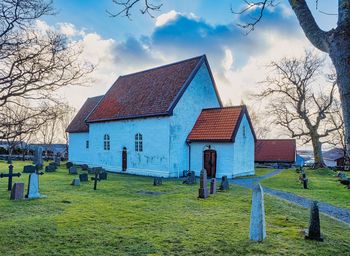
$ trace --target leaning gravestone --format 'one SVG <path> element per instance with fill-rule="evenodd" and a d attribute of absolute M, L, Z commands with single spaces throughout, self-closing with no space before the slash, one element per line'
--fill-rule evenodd
<path fill-rule="evenodd" d="M 229 184 L 227 176 L 222 176 L 222 178 L 219 190 L 222 191 L 229 190 Z"/>
<path fill-rule="evenodd" d="M 79 178 L 81 182 L 87 182 L 88 180 L 88 174 L 87 173 L 83 173 L 79 175 Z"/>
<path fill-rule="evenodd" d="M 35 151 L 34 152 L 34 159 L 33 161 L 34 165 L 41 164 L 39 165 L 43 165 L 43 158 L 42 156 L 43 152 L 43 148 L 41 147 L 36 147 Z"/>
<path fill-rule="evenodd" d="M 154 177 L 153 184 L 154 186 L 158 186 L 162 185 L 162 178 L 160 177 Z"/>
<path fill-rule="evenodd" d="M 323 239 L 321 235 L 320 224 L 320 223 L 318 201 L 313 201 L 311 205 L 310 212 L 310 216 L 309 229 L 305 231 L 305 239 L 320 241 L 323 241 Z"/>
<path fill-rule="evenodd" d="M 54 166 L 50 165 L 49 165 L 45 167 L 45 172 L 55 172 L 56 168 Z"/>
<path fill-rule="evenodd" d="M 24 183 L 14 183 L 13 187 L 11 191 L 10 201 L 11 200 L 19 200 L 23 199 L 24 191 Z"/>
<path fill-rule="evenodd" d="M 79 186 L 80 184 L 80 179 L 78 178 L 74 178 L 71 184 L 71 185 L 75 186 Z"/>
<path fill-rule="evenodd" d="M 202 199 L 208 198 L 209 195 L 207 185 L 207 171 L 204 169 L 202 169 L 200 173 L 200 185 L 198 198 L 204 198 Z"/>
<path fill-rule="evenodd" d="M 74 166 L 73 166 L 69 168 L 69 174 L 77 175 L 78 173 L 77 168 Z"/>
<path fill-rule="evenodd" d="M 210 188 L 210 194 L 215 194 L 216 192 L 216 179 L 214 178 L 211 179 Z"/>
<path fill-rule="evenodd" d="M 253 189 L 252 202 L 251 210 L 250 227 L 250 240 L 255 241 L 263 241 L 266 237 L 265 211 L 264 208 L 264 195 L 263 190 L 260 184 L 256 184 Z"/>
<path fill-rule="evenodd" d="M 187 175 L 184 180 L 183 183 L 184 184 L 192 185 L 196 183 L 196 181 L 195 172 L 193 171 L 188 171 Z"/>
<path fill-rule="evenodd" d="M 43 175 L 43 173 L 33 173 L 29 175 L 29 179 L 27 195 L 25 197 L 29 199 L 34 199 L 44 197 L 39 192 L 39 175 Z"/>
<path fill-rule="evenodd" d="M 67 162 L 66 165 L 67 170 L 68 169 L 73 166 L 73 163 L 71 162 Z"/>
<path fill-rule="evenodd" d="M 27 165 L 23 167 L 23 173 L 34 173 L 36 170 L 36 166 L 32 165 Z"/>

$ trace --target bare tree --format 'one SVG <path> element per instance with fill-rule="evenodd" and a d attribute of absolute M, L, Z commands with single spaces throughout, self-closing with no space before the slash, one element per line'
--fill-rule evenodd
<path fill-rule="evenodd" d="M 313 147 L 315 163 L 316 168 L 325 166 L 322 155 L 322 145 L 332 133 L 341 129 L 342 124 L 336 122 L 332 123 L 328 120 L 336 107 L 335 95 L 336 81 L 327 77 L 324 85 L 322 85 L 322 90 L 317 90 L 318 81 L 322 78 L 322 69 L 324 65 L 324 60 L 310 52 L 306 52 L 305 56 L 301 58 L 293 58 L 289 59 L 285 58 L 278 62 L 271 62 L 272 75 L 269 75 L 263 83 L 264 86 L 262 91 L 256 95 L 259 98 L 269 100 L 268 105 L 269 115 L 273 117 L 274 123 L 284 128 L 292 138 L 298 138 L 302 139 L 304 143 L 311 143 Z"/>
<path fill-rule="evenodd" d="M 345 139 L 347 147 L 347 155 L 350 156 L 350 68 L 350 0 L 344 0 L 332 1 L 338 5 L 338 20 L 336 28 L 326 31 L 320 29 L 307 4 L 306 0 L 288 0 L 289 4 L 294 12 L 305 35 L 312 44 L 318 49 L 328 54 L 332 61 L 336 70 L 338 83 L 337 84 L 339 90 L 345 129 Z M 241 27 L 246 28 L 248 32 L 254 30 L 256 24 L 262 20 L 264 14 L 268 7 L 273 7 L 277 5 L 279 1 L 275 0 L 257 0 L 251 1 L 247 0 L 243 0 L 246 4 L 245 8 L 239 11 L 232 11 L 237 14 L 249 13 L 250 17 L 253 9 L 256 15 L 251 21 L 245 24 L 240 24 Z M 129 1 L 113 1 L 118 5 L 124 8 L 114 16 L 122 15 L 129 16 L 131 10 L 135 4 L 140 2 L 146 8 L 149 1 L 145 0 L 139 0 Z M 315 0 L 317 6 L 319 0 Z M 149 13 L 148 11 L 143 13 Z"/>
<path fill-rule="evenodd" d="M 261 112 L 254 109 L 253 108 L 252 106 L 248 106 L 249 114 L 249 115 L 254 127 L 254 131 L 258 139 L 263 139 L 267 138 L 267 137 L 270 132 L 270 123 L 268 122 L 266 122 L 265 114 L 264 114 Z"/>
<path fill-rule="evenodd" d="M 0 113 L 4 113 L 6 109 L 20 107 L 23 101 L 30 108 L 33 119 L 35 119 L 53 106 L 59 103 L 59 99 L 55 93 L 59 89 L 68 85 L 84 84 L 86 75 L 92 71 L 94 67 L 88 63 L 81 61 L 80 57 L 82 49 L 78 45 L 68 41 L 66 37 L 52 30 L 42 31 L 35 26 L 35 21 L 42 16 L 53 14 L 52 2 L 43 0 L 4 0 L 0 2 Z M 19 130 L 13 131 L 13 130 L 4 137 L 3 129 L 3 125 L 7 123 L 3 114 L 0 114 L 0 139 L 11 139 L 11 136 L 18 136 Z M 11 118 L 12 125 L 18 124 L 24 121 Z M 30 117 L 26 117 L 27 122 Z"/>
<path fill-rule="evenodd" d="M 150 17 L 154 18 L 153 13 L 155 11 L 159 11 L 162 6 L 162 4 L 157 4 L 153 3 L 156 1 L 148 0 L 113 0 L 113 2 L 117 5 L 123 7 L 118 11 L 114 13 L 107 11 L 108 14 L 112 17 L 116 17 L 122 15 L 123 15 L 128 18 L 131 19 L 131 9 L 136 5 L 141 2 L 142 3 L 142 7 L 140 10 L 141 14 L 145 14 L 147 13 Z"/>
<path fill-rule="evenodd" d="M 59 121 L 60 129 L 60 131 L 62 135 L 62 137 L 66 146 L 66 151 L 68 154 L 68 133 L 65 131 L 72 120 L 75 114 L 75 109 L 67 104 L 62 107 L 62 115 Z"/>

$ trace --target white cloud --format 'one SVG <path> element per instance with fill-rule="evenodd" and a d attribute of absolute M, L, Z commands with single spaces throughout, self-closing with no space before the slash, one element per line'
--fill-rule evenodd
<path fill-rule="evenodd" d="M 168 12 L 163 14 L 159 15 L 156 19 L 155 25 L 159 27 L 160 26 L 162 26 L 170 21 L 175 20 L 178 14 L 180 14 L 175 11 L 176 10 L 172 10 Z"/>
<path fill-rule="evenodd" d="M 70 23 L 60 23 L 58 24 L 59 28 L 59 32 L 67 36 L 72 36 L 76 35 L 77 31 L 74 25 Z"/>

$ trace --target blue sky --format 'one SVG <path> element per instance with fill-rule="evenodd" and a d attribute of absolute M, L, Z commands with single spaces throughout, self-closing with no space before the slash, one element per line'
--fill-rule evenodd
<path fill-rule="evenodd" d="M 132 12 L 132 21 L 124 17 L 110 18 L 106 11 L 117 12 L 119 7 L 114 4 L 112 0 L 53 0 L 54 5 L 58 12 L 55 16 L 46 17 L 41 19 L 40 26 L 49 26 L 59 30 L 75 41 L 79 42 L 84 48 L 83 58 L 98 65 L 93 75 L 94 82 L 87 87 L 72 87 L 62 91 L 62 95 L 75 107 L 79 108 L 87 97 L 104 94 L 118 76 L 121 75 L 199 55 L 206 54 L 212 69 L 221 96 L 225 103 L 239 104 L 241 100 L 245 100 L 250 92 L 256 90 L 257 82 L 263 80 L 266 75 L 266 66 L 270 61 L 275 60 L 288 56 L 294 56 L 302 54 L 305 48 L 312 48 L 303 34 L 293 13 L 286 0 L 281 0 L 279 5 L 275 8 L 267 11 L 263 20 L 252 33 L 247 36 L 235 25 L 244 16 L 238 16 L 231 13 L 230 7 L 238 11 L 242 6 L 244 1 L 238 0 L 154 0 L 155 3 L 159 2 L 163 3 L 161 10 L 154 13 L 154 20 L 146 15 L 141 15 L 139 11 L 140 7 L 136 6 Z M 336 16 L 320 14 L 320 11 L 331 13 L 336 13 L 337 9 L 336 1 L 320 0 L 316 10 L 315 0 L 308 0 L 309 6 L 321 28 L 330 29 L 336 25 Z"/>

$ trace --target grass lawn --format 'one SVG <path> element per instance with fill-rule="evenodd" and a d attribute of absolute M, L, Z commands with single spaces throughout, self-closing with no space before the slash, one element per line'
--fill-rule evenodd
<path fill-rule="evenodd" d="M 350 190 L 346 189 L 344 185 L 340 184 L 337 177 L 335 177 L 335 172 L 328 169 L 318 169 L 320 170 L 305 169 L 305 171 L 309 180 L 308 189 L 302 189 L 302 184 L 298 180 L 299 174 L 293 169 L 283 171 L 279 174 L 275 176 L 265 179 L 261 183 L 262 185 L 271 188 L 285 191 L 294 193 L 301 196 L 320 201 L 328 203 L 339 207 L 346 208 L 350 209 Z"/>
<path fill-rule="evenodd" d="M 262 244 L 248 241 L 251 191 L 244 188 L 232 186 L 229 192 L 218 193 L 206 200 L 197 199 L 198 185 L 192 186 L 184 185 L 178 180 L 163 181 L 163 186 L 153 187 L 153 178 L 110 174 L 107 181 L 101 181 L 98 185 L 98 190 L 94 192 L 92 182 L 84 183 L 79 187 L 69 185 L 74 176 L 69 176 L 63 167 L 54 173 L 47 173 L 40 177 L 41 193 L 48 196 L 44 199 L 14 202 L 9 200 L 6 181 L 0 178 L 0 255 L 263 255 L 347 255 L 350 250 L 350 227 L 321 214 L 321 226 L 325 239 L 323 243 L 303 240 L 302 230 L 308 225 L 309 214 L 307 210 L 269 196 L 265 195 L 267 238 Z M 155 191 L 164 193 L 160 195 L 144 195 L 138 191 Z M 23 174 L 21 178 L 13 178 L 16 181 L 28 182 L 28 174 Z M 15 162 L 15 171 L 21 171 L 23 163 Z M 5 171 L 7 166 L 1 162 L 0 170 Z"/>

